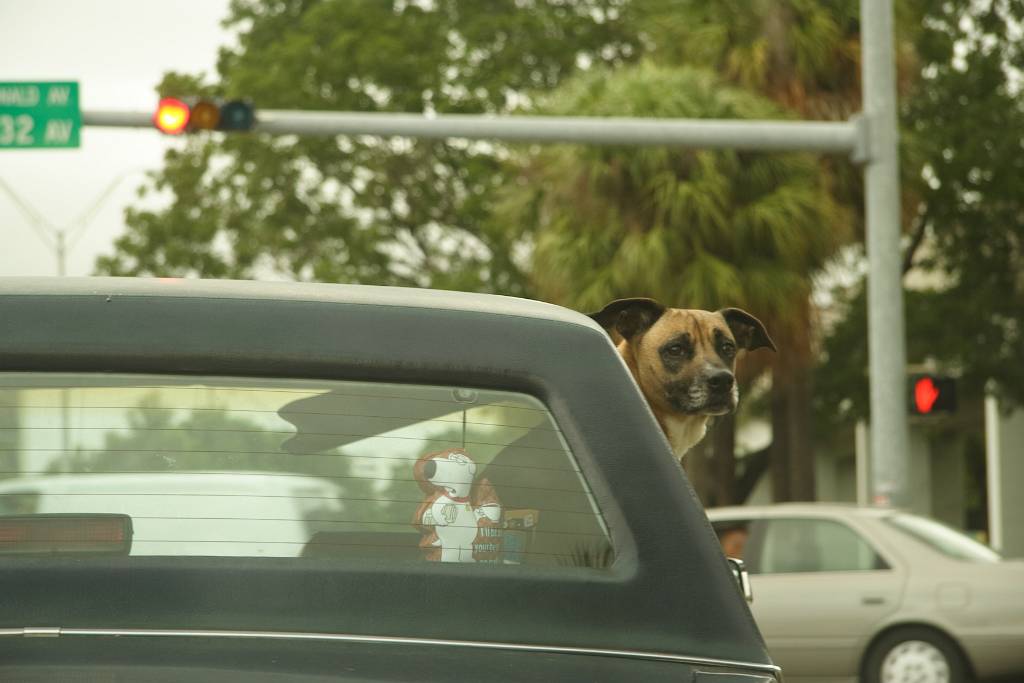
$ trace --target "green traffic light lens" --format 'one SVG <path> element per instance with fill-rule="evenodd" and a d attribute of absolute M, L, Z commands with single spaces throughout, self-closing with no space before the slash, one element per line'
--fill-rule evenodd
<path fill-rule="evenodd" d="M 232 100 L 224 104 L 220 109 L 220 123 L 219 128 L 222 130 L 248 130 L 252 128 L 255 122 L 255 117 L 253 108 L 249 103 L 239 100 Z"/>

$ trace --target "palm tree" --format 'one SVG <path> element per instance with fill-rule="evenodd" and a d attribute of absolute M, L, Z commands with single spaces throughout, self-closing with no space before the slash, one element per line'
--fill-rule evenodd
<path fill-rule="evenodd" d="M 694 65 L 711 69 L 727 82 L 757 92 L 804 119 L 845 120 L 861 109 L 859 0 L 716 0 L 634 0 L 628 8 L 647 40 L 649 58 L 667 65 Z M 810 409 L 812 368 L 816 361 L 814 310 L 808 299 L 793 300 L 791 311 L 795 320 L 792 337 L 786 341 L 785 352 L 773 358 L 771 400 L 773 442 L 770 452 L 774 500 L 811 499 L 815 498 Z M 818 160 L 822 181 L 831 187 L 836 202 L 846 207 L 855 229 L 844 232 L 847 237 L 863 237 L 860 213 L 862 190 L 860 176 L 850 164 L 827 156 Z M 920 28 L 921 2 L 907 0 L 896 5 L 899 91 L 907 92 L 919 74 L 913 40 Z M 914 141 L 908 137 L 904 145 L 904 225 L 915 222 L 920 192 L 920 163 L 915 163 Z M 725 420 L 712 436 L 720 474 L 731 470 L 733 443 L 732 427 Z"/>
<path fill-rule="evenodd" d="M 652 45 L 651 56 L 663 64 L 702 66 L 711 69 L 727 81 L 762 94 L 806 119 L 845 120 L 859 109 L 860 87 L 859 0 L 725 0 L 634 0 L 629 9 Z"/>
<path fill-rule="evenodd" d="M 847 217 L 837 207 L 813 157 L 796 154 L 760 154 L 731 151 L 691 151 L 661 147 L 641 148 L 558 146 L 527 158 L 519 182 L 509 188 L 500 217 L 512 225 L 535 225 L 531 281 L 539 297 L 582 310 L 595 310 L 611 299 L 624 296 L 650 296 L 672 306 L 714 309 L 728 305 L 745 307 L 766 322 L 782 349 L 793 348 L 803 356 L 809 313 L 810 273 L 822 265 L 846 237 Z M 557 114 L 703 118 L 779 118 L 783 111 L 761 96 L 723 85 L 712 71 L 645 64 L 612 72 L 596 71 L 572 81 L 547 103 L 546 111 Z M 732 476 L 714 497 L 718 503 L 731 502 Z M 750 381 L 759 369 L 748 366 L 740 379 Z"/>

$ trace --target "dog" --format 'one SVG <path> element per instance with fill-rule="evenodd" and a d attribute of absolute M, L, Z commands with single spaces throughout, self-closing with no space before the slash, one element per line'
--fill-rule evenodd
<path fill-rule="evenodd" d="M 704 310 L 669 308 L 650 298 L 630 298 L 611 302 L 598 312 L 590 314 L 611 336 L 679 460 L 704 437 L 709 418 L 734 411 L 738 402 L 738 389 L 734 374 L 737 355 L 740 350 L 777 349 L 762 323 L 752 315 L 738 308 L 727 308 L 714 312 Z"/>

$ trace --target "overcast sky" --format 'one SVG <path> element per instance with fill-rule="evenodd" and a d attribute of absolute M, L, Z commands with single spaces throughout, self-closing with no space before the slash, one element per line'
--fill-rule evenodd
<path fill-rule="evenodd" d="M 232 40 L 219 24 L 227 14 L 228 0 L 0 0 L 0 81 L 37 80 L 71 80 L 79 82 L 81 109 L 122 109 L 151 111 L 156 102 L 155 87 L 166 70 L 213 73 L 218 47 Z M 81 130 L 81 147 L 67 150 L 0 150 L 0 178 L 53 227 L 70 227 L 119 176 L 123 178 L 67 257 L 68 275 L 91 275 L 97 255 L 111 252 L 114 239 L 124 231 L 123 212 L 143 178 L 142 170 L 160 168 L 164 149 L 176 142 L 151 129 L 105 129 L 88 127 Z M 55 253 L 41 240 L 11 198 L 0 189 L 0 275 L 56 275 Z"/>

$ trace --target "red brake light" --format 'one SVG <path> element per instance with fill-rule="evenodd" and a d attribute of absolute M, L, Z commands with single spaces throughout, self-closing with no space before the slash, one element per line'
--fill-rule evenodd
<path fill-rule="evenodd" d="M 35 515 L 0 517 L 0 554 L 100 553 L 129 555 L 132 539 L 132 525 L 130 516 L 117 514 L 45 514 Z"/>
<path fill-rule="evenodd" d="M 183 101 L 173 98 L 162 98 L 159 103 L 153 120 L 156 127 L 165 134 L 180 134 L 186 129 L 190 116 L 190 109 Z"/>

